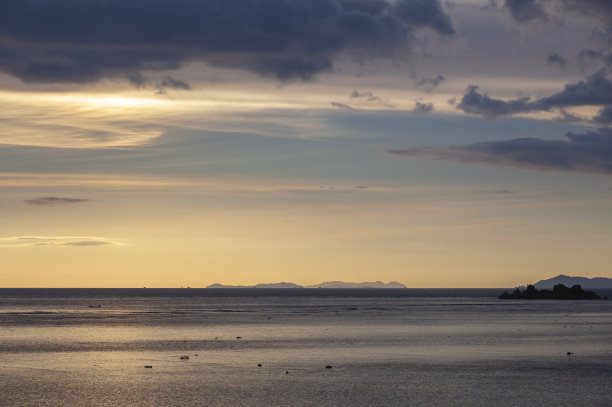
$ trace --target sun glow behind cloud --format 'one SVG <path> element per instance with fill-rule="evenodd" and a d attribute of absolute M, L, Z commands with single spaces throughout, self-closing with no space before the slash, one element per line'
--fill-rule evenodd
<path fill-rule="evenodd" d="M 162 132 L 159 127 L 153 124 L 148 124 L 146 118 L 155 116 L 156 108 L 166 103 L 153 100 L 123 97 L 66 95 L 12 92 L 0 92 L 1 118 L 4 127 L 0 133 L 0 144 L 68 148 L 126 147 L 145 144 L 160 136 Z"/>

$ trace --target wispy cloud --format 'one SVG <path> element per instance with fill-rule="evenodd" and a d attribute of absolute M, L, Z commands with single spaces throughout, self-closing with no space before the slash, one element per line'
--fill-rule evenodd
<path fill-rule="evenodd" d="M 124 97 L 100 94 L 93 96 L 82 94 L 47 94 L 19 92 L 0 92 L 0 103 L 3 107 L 0 111 L 0 120 L 2 127 L 0 134 L 0 144 L 68 148 L 92 148 L 129 147 L 146 144 L 162 135 L 162 126 L 156 123 L 162 108 L 167 108 L 173 103 L 163 100 Z"/>
<path fill-rule="evenodd" d="M 52 174 L 42 174 L 0 173 L 0 187 L 35 187 L 39 186 L 60 188 L 64 187 L 83 188 L 94 190 L 99 189 L 106 191 L 112 190 L 149 191 L 166 191 L 192 193 L 197 192 L 214 193 L 247 192 L 253 193 L 319 191 L 322 184 L 329 181 L 315 180 L 301 183 L 294 180 L 279 180 L 267 182 L 255 182 L 238 178 L 233 179 L 226 177 L 219 178 L 169 177 L 131 177 L 116 175 Z M 356 187 L 352 184 L 337 184 L 332 187 L 338 191 L 351 191 L 357 189 L 366 189 L 360 186 Z M 373 185 L 368 185 L 367 191 L 386 191 L 388 187 Z"/>
<path fill-rule="evenodd" d="M 386 100 L 377 95 L 370 91 L 364 92 L 360 92 L 354 89 L 349 96 L 349 98 L 354 99 L 363 99 L 369 102 L 378 104 L 382 106 L 392 108 L 396 106 L 391 104 Z"/>
<path fill-rule="evenodd" d="M 336 102 L 331 102 L 331 105 L 336 108 L 340 110 L 349 111 L 354 111 L 355 109 L 351 106 L 347 104 Z"/>
<path fill-rule="evenodd" d="M 445 77 L 442 75 L 438 75 L 434 77 L 423 77 L 415 83 L 415 86 L 426 92 L 431 92 L 440 84 L 445 81 Z"/>
<path fill-rule="evenodd" d="M 151 88 L 156 90 L 158 94 L 165 94 L 167 89 L 178 90 L 192 90 L 191 85 L 182 80 L 176 79 L 168 75 L 167 75 L 160 79 L 153 79 L 139 72 L 134 72 L 127 75 L 129 82 L 138 89 L 145 88 Z"/>
<path fill-rule="evenodd" d="M 31 199 L 26 200 L 23 202 L 33 205 L 40 205 L 44 206 L 47 205 L 52 206 L 59 205 L 80 203 L 89 201 L 89 199 L 75 198 L 60 197 L 56 197 L 50 196 L 52 197 L 42 197 Z"/>
<path fill-rule="evenodd" d="M 120 246 L 122 243 L 102 237 L 72 236 L 15 236 L 11 237 L 0 237 L 0 247 L 41 247 L 48 246 L 63 247 L 86 247 L 109 246 Z"/>

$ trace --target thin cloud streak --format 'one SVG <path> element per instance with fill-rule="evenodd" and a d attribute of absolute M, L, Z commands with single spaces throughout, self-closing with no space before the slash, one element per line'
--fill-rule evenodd
<path fill-rule="evenodd" d="M 259 193 L 274 192 L 327 191 L 358 191 L 365 193 L 388 191 L 391 187 L 369 185 L 365 189 L 363 185 L 343 184 L 336 184 L 330 185 L 324 180 L 314 180 L 302 183 L 289 180 L 277 180 L 273 182 L 260 182 L 241 179 L 219 178 L 167 177 L 128 177 L 121 175 L 42 174 L 36 173 L 26 174 L 22 173 L 0 173 L 0 187 L 33 187 L 40 186 L 60 188 L 64 187 L 109 190 L 160 191 L 182 191 L 186 193 L 199 193 L 206 192 L 210 193 L 247 192 Z"/>
<path fill-rule="evenodd" d="M 25 200 L 24 202 L 31 205 L 42 206 L 70 205 L 71 204 L 87 202 L 89 201 L 89 199 L 75 198 L 60 197 L 56 197 L 50 196 L 52 197 L 42 197 L 31 199 Z"/>
<path fill-rule="evenodd" d="M 5 248 L 34 247 L 88 247 L 111 246 L 122 246 L 122 243 L 102 237 L 74 236 L 15 236 L 11 237 L 0 237 L 0 248 L 5 247 Z"/>

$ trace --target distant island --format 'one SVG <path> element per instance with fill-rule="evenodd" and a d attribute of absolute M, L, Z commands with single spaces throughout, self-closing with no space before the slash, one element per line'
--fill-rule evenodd
<path fill-rule="evenodd" d="M 301 286 L 293 283 L 283 282 L 276 283 L 258 284 L 249 286 L 239 285 L 227 285 L 216 283 L 208 286 L 205 288 L 304 288 Z"/>
<path fill-rule="evenodd" d="M 538 281 L 533 285 L 538 289 L 552 289 L 555 285 L 562 284 L 567 287 L 571 287 L 577 284 L 586 289 L 612 289 L 612 279 L 610 278 L 596 277 L 598 278 L 575 277 L 564 275 L 558 275 L 558 276 L 548 279 Z"/>
<path fill-rule="evenodd" d="M 528 285 L 524 291 L 522 291 L 518 288 L 511 293 L 506 291 L 499 295 L 498 299 L 524 299 L 531 300 L 535 299 L 558 300 L 592 300 L 603 299 L 593 291 L 584 291 L 580 285 L 575 285 L 569 288 L 562 284 L 557 284 L 550 290 L 543 289 L 539 290 L 533 285 Z"/>
<path fill-rule="evenodd" d="M 356 283 L 352 282 L 334 281 L 331 281 L 313 285 L 303 286 L 288 282 L 258 284 L 249 286 L 237 285 L 225 285 L 217 283 L 209 285 L 205 288 L 407 288 L 404 284 L 394 281 L 386 283 L 380 281 Z"/>

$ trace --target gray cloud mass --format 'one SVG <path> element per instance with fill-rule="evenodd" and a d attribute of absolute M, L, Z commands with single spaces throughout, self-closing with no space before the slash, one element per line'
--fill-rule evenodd
<path fill-rule="evenodd" d="M 548 111 L 555 108 L 562 108 L 576 106 L 595 106 L 612 104 L 612 81 L 605 76 L 605 72 L 601 71 L 578 82 L 566 85 L 562 91 L 550 96 L 531 101 L 529 97 L 507 100 L 495 99 L 478 92 L 478 86 L 470 85 L 457 107 L 465 112 L 490 118 L 521 113 L 539 111 Z"/>
<path fill-rule="evenodd" d="M 373 102 L 382 102 L 383 100 L 379 96 L 375 95 L 370 91 L 366 92 L 360 92 L 356 90 L 353 90 L 351 94 L 349 96 L 351 99 L 356 98 L 364 98 L 368 100 L 366 101 Z"/>
<path fill-rule="evenodd" d="M 612 123 L 612 106 L 605 106 L 600 109 L 598 113 L 593 119 L 594 122 L 599 124 L 603 124 L 607 125 Z"/>
<path fill-rule="evenodd" d="M 434 77 L 424 77 L 415 83 L 415 86 L 426 92 L 431 92 L 440 84 L 445 81 L 445 77 L 440 74 Z"/>
<path fill-rule="evenodd" d="M 412 113 L 421 114 L 428 113 L 433 111 L 433 104 L 431 103 L 426 103 L 416 102 L 414 107 L 411 111 Z"/>
<path fill-rule="evenodd" d="M 547 18 L 546 6 L 554 5 L 559 7 L 562 12 L 570 12 L 595 17 L 609 24 L 608 20 L 612 15 L 612 3 L 608 0 L 505 0 L 504 6 L 510 13 L 513 19 L 520 23 L 525 23 L 534 20 Z"/>
<path fill-rule="evenodd" d="M 612 128 L 602 128 L 597 131 L 587 131 L 581 134 L 569 132 L 565 134 L 566 140 L 546 140 L 535 138 L 523 138 L 508 140 L 485 142 L 442 148 L 434 148 L 428 147 L 388 150 L 392 154 L 406 156 L 416 156 L 460 162 L 472 162 L 493 165 L 555 171 L 564 171 L 612 175 Z"/>
<path fill-rule="evenodd" d="M 428 28 L 443 35 L 452 35 L 454 31 L 451 21 L 442 9 L 438 0 L 372 0 L 212 0 L 204 1 L 182 0 L 74 0 L 52 1 L 26 0 L 3 0 L 0 4 L 0 70 L 25 82 L 54 83 L 90 83 L 106 78 L 128 78 L 137 86 L 146 84 L 146 78 L 137 76 L 142 72 L 158 72 L 178 69 L 188 62 L 204 62 L 212 66 L 245 70 L 282 80 L 310 80 L 321 71 L 331 71 L 338 56 L 348 56 L 357 60 L 406 58 L 410 53 L 410 43 L 415 29 Z M 163 88 L 188 89 L 188 84 L 168 78 L 160 83 Z"/>
<path fill-rule="evenodd" d="M 505 0 L 504 6 L 510 13 L 513 18 L 517 21 L 523 23 L 533 20 L 542 18 L 546 17 L 544 11 L 540 3 L 536 0 Z"/>
<path fill-rule="evenodd" d="M 550 65 L 556 65 L 562 69 L 565 69 L 567 66 L 567 59 L 561 55 L 557 53 L 556 53 L 549 55 L 547 58 L 547 63 Z"/>

